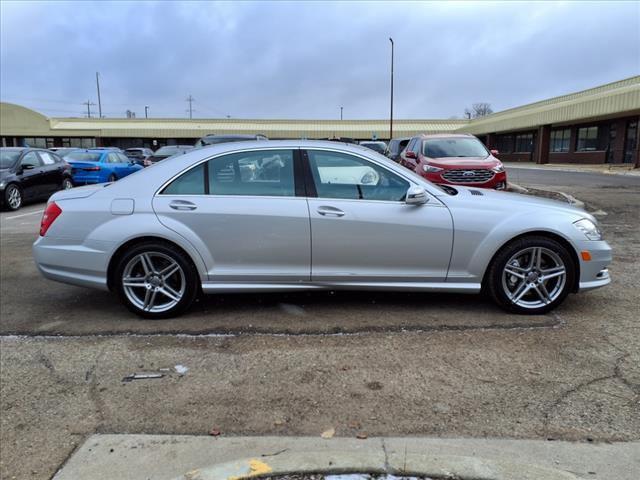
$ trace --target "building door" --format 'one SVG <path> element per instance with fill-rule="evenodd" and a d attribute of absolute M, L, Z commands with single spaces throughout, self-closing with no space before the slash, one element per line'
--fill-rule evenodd
<path fill-rule="evenodd" d="M 625 141 L 623 163 L 634 163 L 634 154 L 638 146 L 638 121 L 636 120 L 634 121 L 630 121 L 627 123 Z"/>
<path fill-rule="evenodd" d="M 607 148 L 606 152 L 605 163 L 616 163 L 615 156 L 615 142 L 617 134 L 616 123 L 611 123 L 609 127 L 609 135 Z"/>

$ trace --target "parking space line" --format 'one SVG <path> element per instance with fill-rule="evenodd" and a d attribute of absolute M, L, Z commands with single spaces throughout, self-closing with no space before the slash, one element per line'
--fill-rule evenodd
<path fill-rule="evenodd" d="M 38 210 L 38 211 L 26 213 L 18 215 L 7 217 L 6 218 L 7 220 L 12 219 L 21 218 L 27 216 L 33 215 L 35 214 L 39 214 L 43 213 L 44 210 Z"/>

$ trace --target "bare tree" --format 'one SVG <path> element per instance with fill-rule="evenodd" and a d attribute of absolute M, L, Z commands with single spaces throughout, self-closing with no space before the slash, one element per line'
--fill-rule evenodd
<path fill-rule="evenodd" d="M 490 103 L 482 102 L 472 104 L 471 109 L 465 108 L 465 116 L 468 118 L 476 118 L 485 116 L 493 113 Z"/>

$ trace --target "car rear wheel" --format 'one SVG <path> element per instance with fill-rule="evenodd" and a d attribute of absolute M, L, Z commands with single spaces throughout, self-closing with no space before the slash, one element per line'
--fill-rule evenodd
<path fill-rule="evenodd" d="M 193 302 L 197 294 L 198 274 L 192 262 L 183 252 L 169 244 L 158 242 L 146 242 L 132 248 L 119 260 L 115 273 L 116 286 L 118 294 L 125 305 L 133 312 L 145 318 L 156 319 L 173 317 L 185 311 Z"/>
<path fill-rule="evenodd" d="M 22 192 L 18 186 L 14 184 L 10 184 L 5 190 L 5 204 L 8 209 L 14 211 L 19 209 L 22 205 L 23 201 Z"/>
<path fill-rule="evenodd" d="M 116 178 L 115 174 L 111 174 L 108 178 L 108 182 L 116 182 L 117 180 L 117 176 Z"/>
<path fill-rule="evenodd" d="M 543 314 L 557 307 L 566 297 L 574 285 L 576 272 L 575 264 L 572 256 L 565 246 L 555 240 L 546 237 L 532 236 L 519 239 L 505 246 L 495 257 L 487 274 L 485 286 L 489 294 L 498 305 L 509 311 L 525 314 Z"/>
<path fill-rule="evenodd" d="M 74 186 L 72 180 L 69 178 L 65 178 L 62 183 L 62 188 L 63 190 L 67 190 L 73 188 Z"/>

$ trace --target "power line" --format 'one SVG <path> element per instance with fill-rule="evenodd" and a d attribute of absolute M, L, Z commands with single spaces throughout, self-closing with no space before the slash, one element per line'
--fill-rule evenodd
<path fill-rule="evenodd" d="M 189 119 L 191 119 L 193 118 L 192 113 L 193 115 L 193 111 L 192 104 L 195 100 L 190 93 L 186 100 L 189 104 L 189 110 L 188 108 L 189 115 Z"/>
<path fill-rule="evenodd" d="M 84 103 L 82 104 L 87 106 L 87 117 L 90 118 L 91 118 L 91 112 L 90 108 L 91 106 L 95 106 L 96 104 L 92 102 L 89 101 L 91 100 L 87 100 L 87 102 L 82 102 Z"/>

